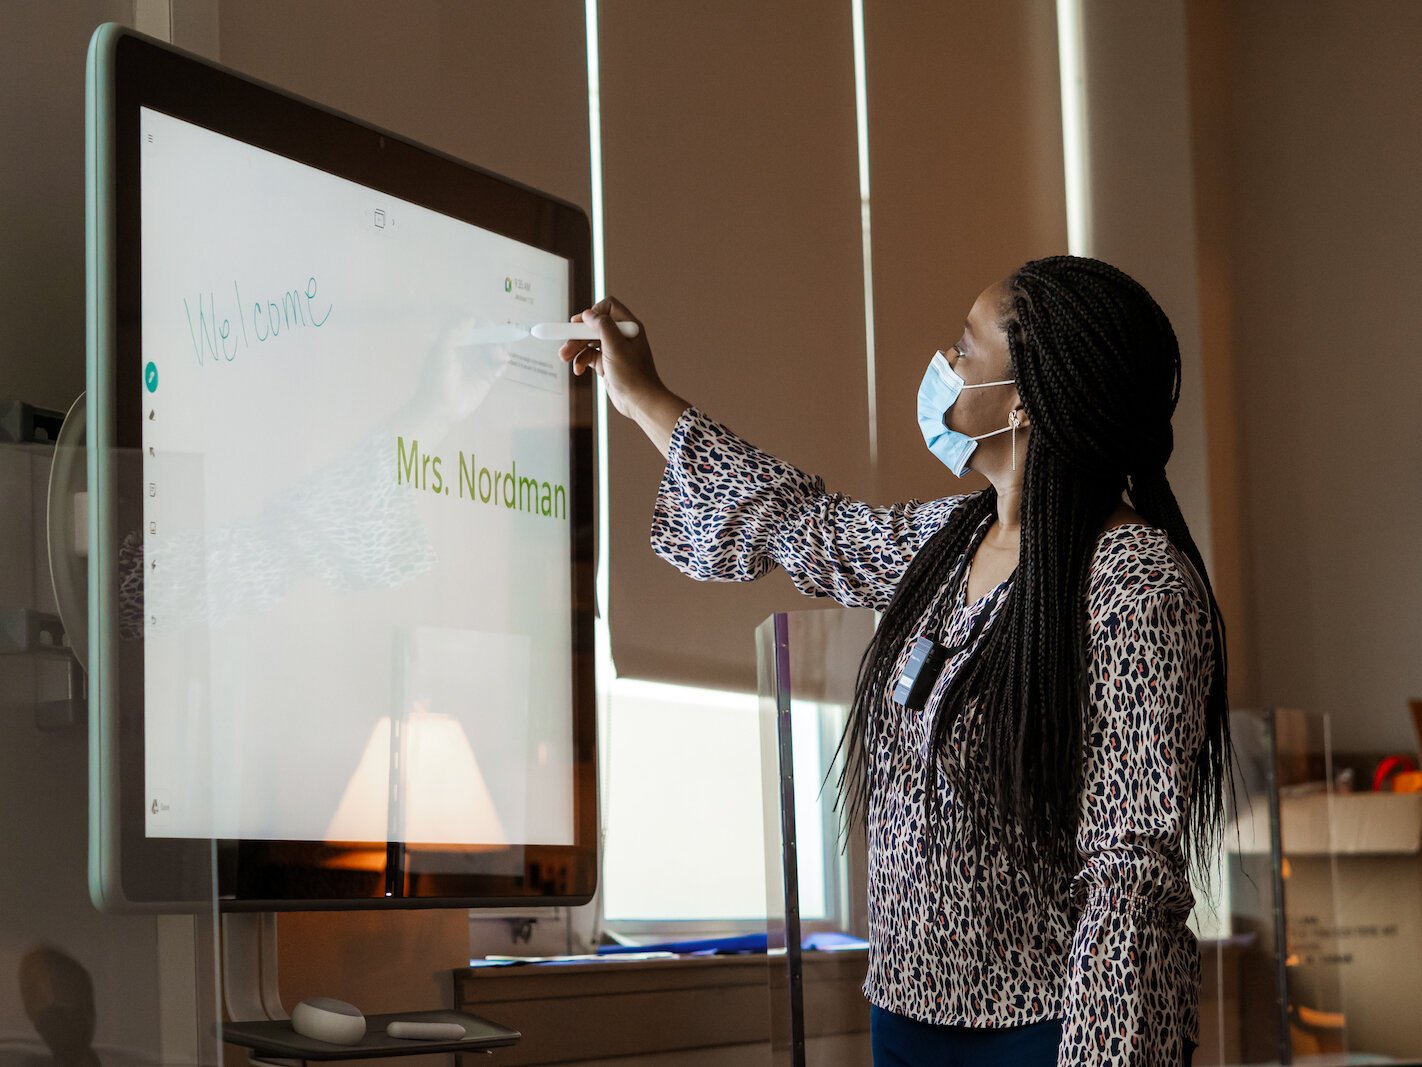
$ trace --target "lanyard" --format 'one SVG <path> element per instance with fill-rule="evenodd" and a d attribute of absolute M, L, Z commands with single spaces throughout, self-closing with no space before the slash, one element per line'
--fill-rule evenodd
<path fill-rule="evenodd" d="M 970 560 L 986 535 L 992 516 L 988 514 L 979 524 L 963 553 L 959 557 L 949 580 L 938 592 L 930 604 L 922 634 L 942 646 L 939 635 L 946 627 L 940 627 L 937 622 L 939 604 L 945 594 L 956 596 L 959 584 L 963 579 Z M 987 616 L 991 611 L 1001 590 L 1000 586 L 977 617 L 967 638 L 956 646 L 947 649 L 949 654 L 955 654 L 970 646 L 980 631 Z M 950 624 L 955 611 L 951 611 L 946 614 Z"/>
<path fill-rule="evenodd" d="M 981 540 L 987 524 L 986 519 L 959 560 L 952 577 L 931 602 L 923 633 L 914 640 L 907 662 L 893 690 L 893 701 L 912 710 L 922 710 L 948 659 L 971 647 L 978 638 L 995 609 L 998 600 L 1006 587 L 1006 583 L 1001 584 L 980 607 L 965 638 L 954 646 L 944 646 L 937 637 L 940 628 L 935 625 L 934 613 L 945 592 L 956 593 L 969 559 Z"/>

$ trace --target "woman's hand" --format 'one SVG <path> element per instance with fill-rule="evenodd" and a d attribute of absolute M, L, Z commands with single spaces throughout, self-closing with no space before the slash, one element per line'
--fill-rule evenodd
<path fill-rule="evenodd" d="M 602 337 L 596 341 L 573 340 L 563 343 L 559 353 L 561 360 L 572 364 L 574 373 L 581 374 L 590 368 L 603 378 L 609 399 L 618 412 L 635 419 L 637 406 L 664 389 L 655 367 L 644 327 L 636 338 L 626 338 L 612 323 L 624 321 L 638 322 L 631 313 L 614 299 L 608 297 L 572 318 L 572 322 L 582 322 L 596 326 Z"/>
<path fill-rule="evenodd" d="M 668 451 L 672 430 L 680 416 L 689 405 L 667 389 L 657 374 L 645 328 L 622 304 L 609 297 L 570 319 L 596 326 L 601 336 L 597 341 L 567 341 L 560 347 L 559 356 L 566 363 L 571 363 L 576 375 L 591 369 L 602 378 L 610 401 L 619 413 L 636 421 L 665 456 Z M 641 332 L 634 338 L 625 338 L 614 324 L 623 321 L 638 322 Z"/>

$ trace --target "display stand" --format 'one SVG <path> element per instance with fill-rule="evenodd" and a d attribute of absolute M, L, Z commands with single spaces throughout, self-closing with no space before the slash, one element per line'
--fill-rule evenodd
<path fill-rule="evenodd" d="M 439 1053 L 490 1053 L 495 1048 L 512 1046 L 522 1037 L 520 1033 L 471 1014 L 451 1009 L 366 1016 L 367 1034 L 361 1041 L 351 1045 L 339 1045 L 304 1037 L 293 1030 L 289 1022 L 280 1020 L 224 1025 L 224 1040 L 254 1050 L 253 1062 L 276 1063 L 374 1058 Z M 467 1037 L 456 1041 L 432 1041 L 390 1038 L 384 1032 L 386 1025 L 396 1021 L 411 1022 L 456 1023 L 465 1027 Z"/>
<path fill-rule="evenodd" d="M 224 1008 L 229 1019 L 240 1020 L 221 1024 L 221 1039 L 252 1050 L 251 1062 L 285 1067 L 307 1061 L 361 1059 L 441 1053 L 485 1053 L 517 1043 L 522 1033 L 467 1012 L 450 1009 L 394 1013 L 366 1016 L 366 1037 L 350 1046 L 316 1040 L 296 1033 L 281 1002 L 278 986 L 276 914 L 268 913 L 230 913 L 222 916 L 222 967 Z M 393 1038 L 384 1033 L 387 1025 L 395 1021 L 454 1023 L 464 1026 L 467 1036 L 455 1041 L 430 1041 Z"/>

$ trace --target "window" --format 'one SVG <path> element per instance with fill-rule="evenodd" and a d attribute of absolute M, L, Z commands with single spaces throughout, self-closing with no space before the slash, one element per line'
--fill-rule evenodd
<path fill-rule="evenodd" d="M 701 929 L 761 929 L 766 915 L 766 857 L 759 699 L 752 695 L 619 679 L 609 685 L 602 742 L 605 845 L 603 875 L 604 922 L 622 932 L 652 932 L 668 922 Z M 845 901 L 844 868 L 833 821 L 834 781 L 821 785 L 841 729 L 843 710 L 833 705 L 796 705 L 792 716 L 802 919 L 833 920 Z"/>

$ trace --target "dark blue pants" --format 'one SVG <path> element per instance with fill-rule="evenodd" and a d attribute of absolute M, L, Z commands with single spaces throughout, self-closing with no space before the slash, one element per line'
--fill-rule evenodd
<path fill-rule="evenodd" d="M 1002 1028 L 981 1028 L 934 1025 L 920 1022 L 871 1005 L 871 1035 L 874 1067 L 1056 1067 L 1062 1032 L 1062 1020 L 1049 1020 L 1021 1026 Z M 1185 1066 L 1190 1064 L 1195 1045 L 1187 1043 Z"/>

